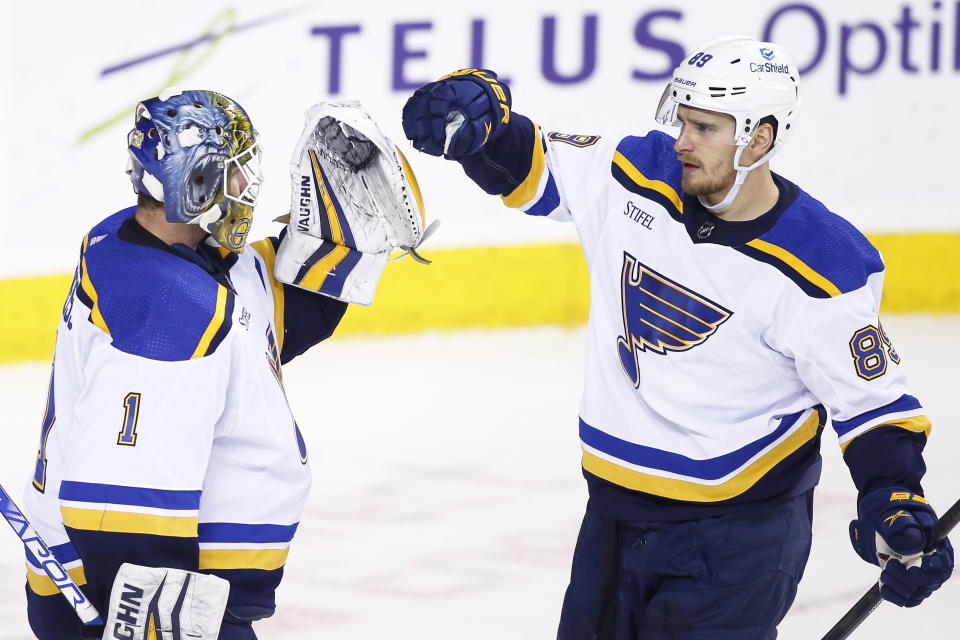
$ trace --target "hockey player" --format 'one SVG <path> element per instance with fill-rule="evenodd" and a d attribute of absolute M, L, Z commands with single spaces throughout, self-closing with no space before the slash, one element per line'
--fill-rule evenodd
<path fill-rule="evenodd" d="M 245 243 L 261 183 L 259 139 L 245 111 L 235 101 L 212 91 L 172 92 L 140 103 L 129 139 L 130 174 L 138 204 L 99 221 L 84 238 L 73 284 L 63 309 L 35 472 L 24 503 L 39 533 L 101 613 L 107 612 L 106 638 L 150 638 L 255 639 L 252 621 L 273 615 L 274 597 L 310 485 L 306 446 L 286 401 L 280 366 L 331 335 L 350 301 L 369 304 L 391 247 L 417 245 L 423 218 L 413 173 L 358 105 L 319 105 L 308 111 L 306 128 L 294 154 L 292 199 L 295 215 L 282 237 Z M 80 638 L 80 622 L 32 557 L 28 557 L 27 592 L 29 625 L 40 640 Z M 362 223 L 352 203 L 369 199 Z M 357 184 L 381 186 L 352 193 Z"/>
<path fill-rule="evenodd" d="M 811 545 L 812 494 L 820 473 L 819 441 L 829 413 L 858 493 L 858 515 L 849 528 L 854 548 L 862 558 L 882 567 L 882 596 L 900 605 L 915 606 L 946 580 L 953 567 L 953 549 L 945 539 L 929 554 L 921 553 L 937 516 L 922 494 L 923 448 L 931 428 L 920 402 L 907 390 L 900 358 L 878 320 L 884 265 L 877 251 L 853 226 L 768 166 L 768 160 L 782 148 L 792 132 L 799 102 L 797 66 L 778 45 L 733 35 L 699 47 L 677 67 L 657 110 L 657 122 L 681 127 L 676 138 L 658 131 L 620 139 L 549 132 L 512 109 L 510 90 L 490 71 L 467 68 L 418 88 L 403 109 L 403 128 L 417 150 L 457 161 L 480 188 L 530 215 L 574 222 L 590 270 L 591 296 L 585 378 L 579 425 L 589 497 L 557 634 L 562 640 L 662 638 L 768 639 L 793 602 Z"/>

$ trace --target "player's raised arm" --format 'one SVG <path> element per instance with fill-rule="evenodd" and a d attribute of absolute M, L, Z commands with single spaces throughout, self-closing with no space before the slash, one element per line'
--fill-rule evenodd
<path fill-rule="evenodd" d="M 489 71 L 468 68 L 417 89 L 403 111 L 403 129 L 417 150 L 458 161 L 473 181 L 515 209 L 575 223 L 590 273 L 590 308 L 583 394 L 579 413 L 582 465 L 590 495 L 556 635 L 562 640 L 616 637 L 771 637 L 792 604 L 811 548 L 813 490 L 820 476 L 820 437 L 829 409 L 860 495 L 858 516 L 851 529 L 858 553 L 871 562 L 883 563 L 884 596 L 901 604 L 914 605 L 944 582 L 954 561 L 947 541 L 922 555 L 935 516 L 922 495 L 923 448 L 929 423 L 920 404 L 905 387 L 898 356 L 877 321 L 883 264 L 862 234 L 795 183 L 774 172 L 769 162 L 794 134 L 800 100 L 800 75 L 793 57 L 778 44 L 730 34 L 690 50 L 673 71 L 655 113 L 658 124 L 677 126 L 675 137 L 659 131 L 616 139 L 563 135 L 547 131 L 514 111 L 509 90 Z"/>
<path fill-rule="evenodd" d="M 595 135 L 574 135 L 543 131 L 537 123 L 513 110 L 510 88 L 499 80 L 495 72 L 483 69 L 462 69 L 417 89 L 404 106 L 402 120 L 405 134 L 415 148 L 425 153 L 459 162 L 467 175 L 487 193 L 500 196 L 506 206 L 519 209 L 530 215 L 545 216 L 560 220 L 576 219 L 594 204 L 593 197 L 602 189 L 604 179 L 609 176 L 616 143 Z"/>

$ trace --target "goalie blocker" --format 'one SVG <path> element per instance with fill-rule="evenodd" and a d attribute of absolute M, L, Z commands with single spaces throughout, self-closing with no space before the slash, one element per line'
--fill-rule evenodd
<path fill-rule="evenodd" d="M 288 225 L 277 255 L 275 274 L 280 281 L 352 303 L 367 305 L 372 303 L 376 287 L 392 250 L 400 248 L 420 262 L 429 263 L 416 253 L 416 248 L 431 234 L 437 223 L 426 227 L 423 202 L 415 176 L 402 153 L 382 132 L 358 102 L 319 103 L 307 110 L 305 127 L 292 156 L 291 165 L 292 188 L 290 214 L 277 219 Z"/>

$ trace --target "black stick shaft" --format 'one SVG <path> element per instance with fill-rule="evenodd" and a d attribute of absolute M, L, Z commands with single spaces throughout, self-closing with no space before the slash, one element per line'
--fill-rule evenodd
<path fill-rule="evenodd" d="M 823 638 L 823 640 L 844 640 L 849 637 L 858 626 L 875 610 L 882 600 L 879 583 L 873 585 L 867 593 L 859 599 L 841 619 Z M 931 533 L 931 540 L 925 551 L 930 552 L 936 544 L 946 537 L 949 533 L 960 521 L 960 500 L 958 500 L 943 515 L 934 526 Z"/>

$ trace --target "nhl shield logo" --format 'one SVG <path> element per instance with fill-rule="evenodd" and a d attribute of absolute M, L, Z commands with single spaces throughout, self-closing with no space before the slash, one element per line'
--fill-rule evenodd
<path fill-rule="evenodd" d="M 635 387 L 639 385 L 638 357 L 640 352 L 649 351 L 664 355 L 671 351 L 685 351 L 701 344 L 732 316 L 732 312 L 642 264 L 628 253 L 624 252 L 621 282 L 621 292 L 624 335 L 618 337 L 618 354 L 625 373 Z"/>

